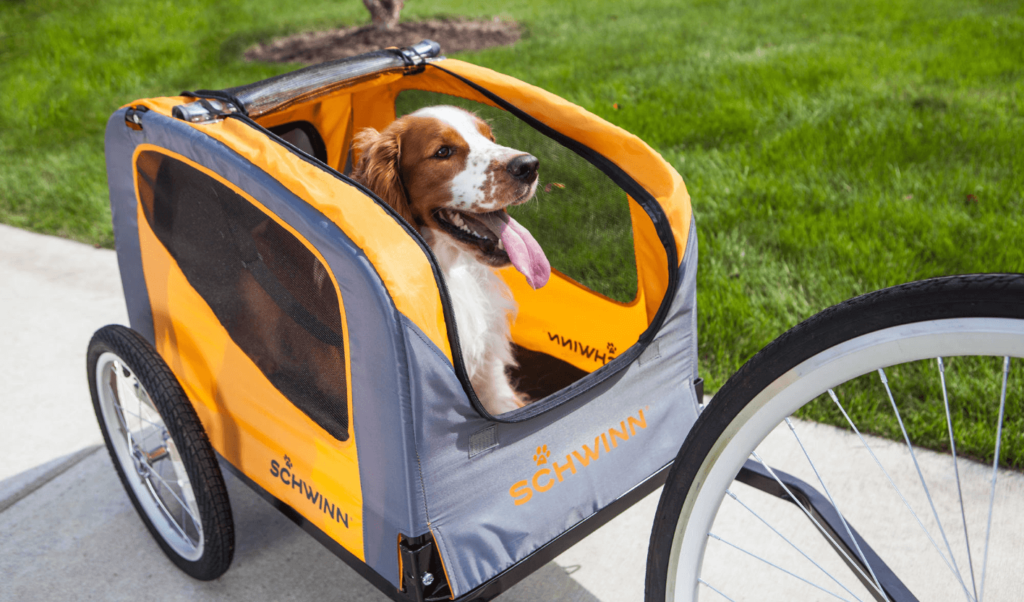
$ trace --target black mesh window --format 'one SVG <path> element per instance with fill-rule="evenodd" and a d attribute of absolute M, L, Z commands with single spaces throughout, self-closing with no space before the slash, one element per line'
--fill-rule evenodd
<path fill-rule="evenodd" d="M 147 150 L 139 155 L 137 168 L 140 197 L 148 223 L 179 266 L 192 287 L 204 298 L 235 343 L 246 353 L 280 392 L 334 437 L 346 441 L 348 433 L 346 366 L 339 298 L 326 269 L 308 248 L 270 217 L 223 184 L 177 159 Z"/>
<path fill-rule="evenodd" d="M 465 108 L 489 123 L 499 144 L 530 153 L 540 160 L 539 170 L 540 182 L 534 199 L 524 205 L 508 208 L 509 213 L 533 234 L 554 268 L 598 293 L 620 302 L 631 302 L 637 294 L 637 279 L 630 214 L 626 193 L 599 169 L 572 151 L 544 135 L 508 112 L 477 102 L 450 95 L 407 89 L 396 98 L 396 115 L 400 117 L 425 106 L 450 105 Z"/>

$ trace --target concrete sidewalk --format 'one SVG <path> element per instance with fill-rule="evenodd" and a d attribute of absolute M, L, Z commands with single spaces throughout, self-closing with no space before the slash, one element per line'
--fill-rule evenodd
<path fill-rule="evenodd" d="M 0 225 L 0 334 L 7 344 L 0 348 L 0 376 L 6 386 L 0 409 L 0 600 L 104 600 L 387 600 L 383 595 L 231 475 L 226 474 L 236 526 L 237 546 L 233 567 L 220 579 L 207 583 L 193 581 L 175 568 L 165 557 L 138 518 L 112 468 L 95 420 L 85 376 L 84 355 L 93 331 L 105 324 L 127 322 L 114 252 Z M 642 601 L 647 547 L 660 491 L 654 493 L 503 595 L 501 601 L 638 602 Z M 843 509 L 862 533 L 898 534 L 887 558 L 911 558 L 918 573 L 912 588 L 922 600 L 965 598 L 957 586 L 950 586 L 950 573 L 929 546 L 907 547 L 919 528 L 899 503 L 882 502 L 875 494 L 886 490 L 854 435 L 812 423 L 797 423 L 805 445 L 840 468 L 827 483 L 838 501 L 844 493 L 869 502 Z M 1000 470 L 994 514 L 998 531 L 993 537 L 986 600 L 1013 600 L 1024 586 L 1020 541 L 1024 541 L 1024 476 Z M 972 562 L 965 553 L 950 456 L 918 450 L 918 457 L 959 566 Z M 929 529 L 942 546 L 913 465 L 899 464 L 901 444 L 869 438 L 872 446 Z M 777 574 L 751 575 L 741 583 L 723 573 L 721 581 L 758 600 L 817 599 L 816 593 L 782 581 Z M 776 431 L 761 452 L 769 462 L 814 483 L 814 477 L 788 432 Z M 964 499 L 987 510 L 991 468 L 966 460 L 960 464 Z M 789 505 L 769 499 L 751 505 L 779 527 L 806 528 L 809 522 Z M 754 533 L 742 507 L 727 508 L 726 523 L 715 531 L 726 540 Z M 986 514 L 969 513 L 971 545 L 977 563 Z M 717 544 L 709 544 L 709 555 L 725 554 L 714 567 L 733 567 L 735 560 Z M 803 560 L 793 553 L 786 566 L 800 567 Z M 745 500 L 750 492 L 739 485 L 734 492 Z M 773 536 L 767 532 L 756 537 L 767 541 Z M 866 600 L 864 589 L 850 588 Z M 707 578 L 719 576 L 713 567 Z"/>

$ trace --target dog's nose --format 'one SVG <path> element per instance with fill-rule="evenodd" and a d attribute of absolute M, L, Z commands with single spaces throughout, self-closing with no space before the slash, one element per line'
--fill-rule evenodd
<path fill-rule="evenodd" d="M 529 154 L 523 154 L 514 158 L 508 163 L 507 168 L 508 173 L 514 178 L 523 180 L 530 181 L 536 176 L 539 164 L 539 160 L 535 157 Z"/>

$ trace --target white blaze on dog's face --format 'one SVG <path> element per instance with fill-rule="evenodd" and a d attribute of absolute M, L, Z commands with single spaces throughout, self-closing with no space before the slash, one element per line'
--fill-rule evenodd
<path fill-rule="evenodd" d="M 357 136 L 356 143 L 362 154 L 353 176 L 365 184 L 425 234 L 446 236 L 461 248 L 472 253 L 483 263 L 498 268 L 512 263 L 535 289 L 546 284 L 550 274 L 550 266 L 540 247 L 529 232 L 509 216 L 504 208 L 526 202 L 534 195 L 538 181 L 538 160 L 530 154 L 496 144 L 489 125 L 467 111 L 449 105 L 421 109 L 392 123 L 381 133 L 366 129 Z"/>
<path fill-rule="evenodd" d="M 524 202 L 534 195 L 538 181 L 537 172 L 538 161 L 528 154 L 496 144 L 489 125 L 466 111 L 448 106 L 425 108 L 415 112 L 412 116 L 432 118 L 452 129 L 461 140 L 448 145 L 455 154 L 465 149 L 461 170 L 453 178 L 449 187 L 451 195 L 450 209 L 480 213 L 493 211 Z M 451 133 L 441 131 L 435 140 L 439 149 L 444 147 Z M 512 175 L 509 165 L 517 159 L 518 175 Z"/>

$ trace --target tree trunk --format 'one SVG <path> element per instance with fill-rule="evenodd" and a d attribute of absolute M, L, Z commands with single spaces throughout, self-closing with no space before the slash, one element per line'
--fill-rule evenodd
<path fill-rule="evenodd" d="M 362 0 L 372 17 L 372 24 L 379 29 L 386 30 L 394 30 L 398 23 L 400 13 L 404 5 L 404 0 Z"/>

